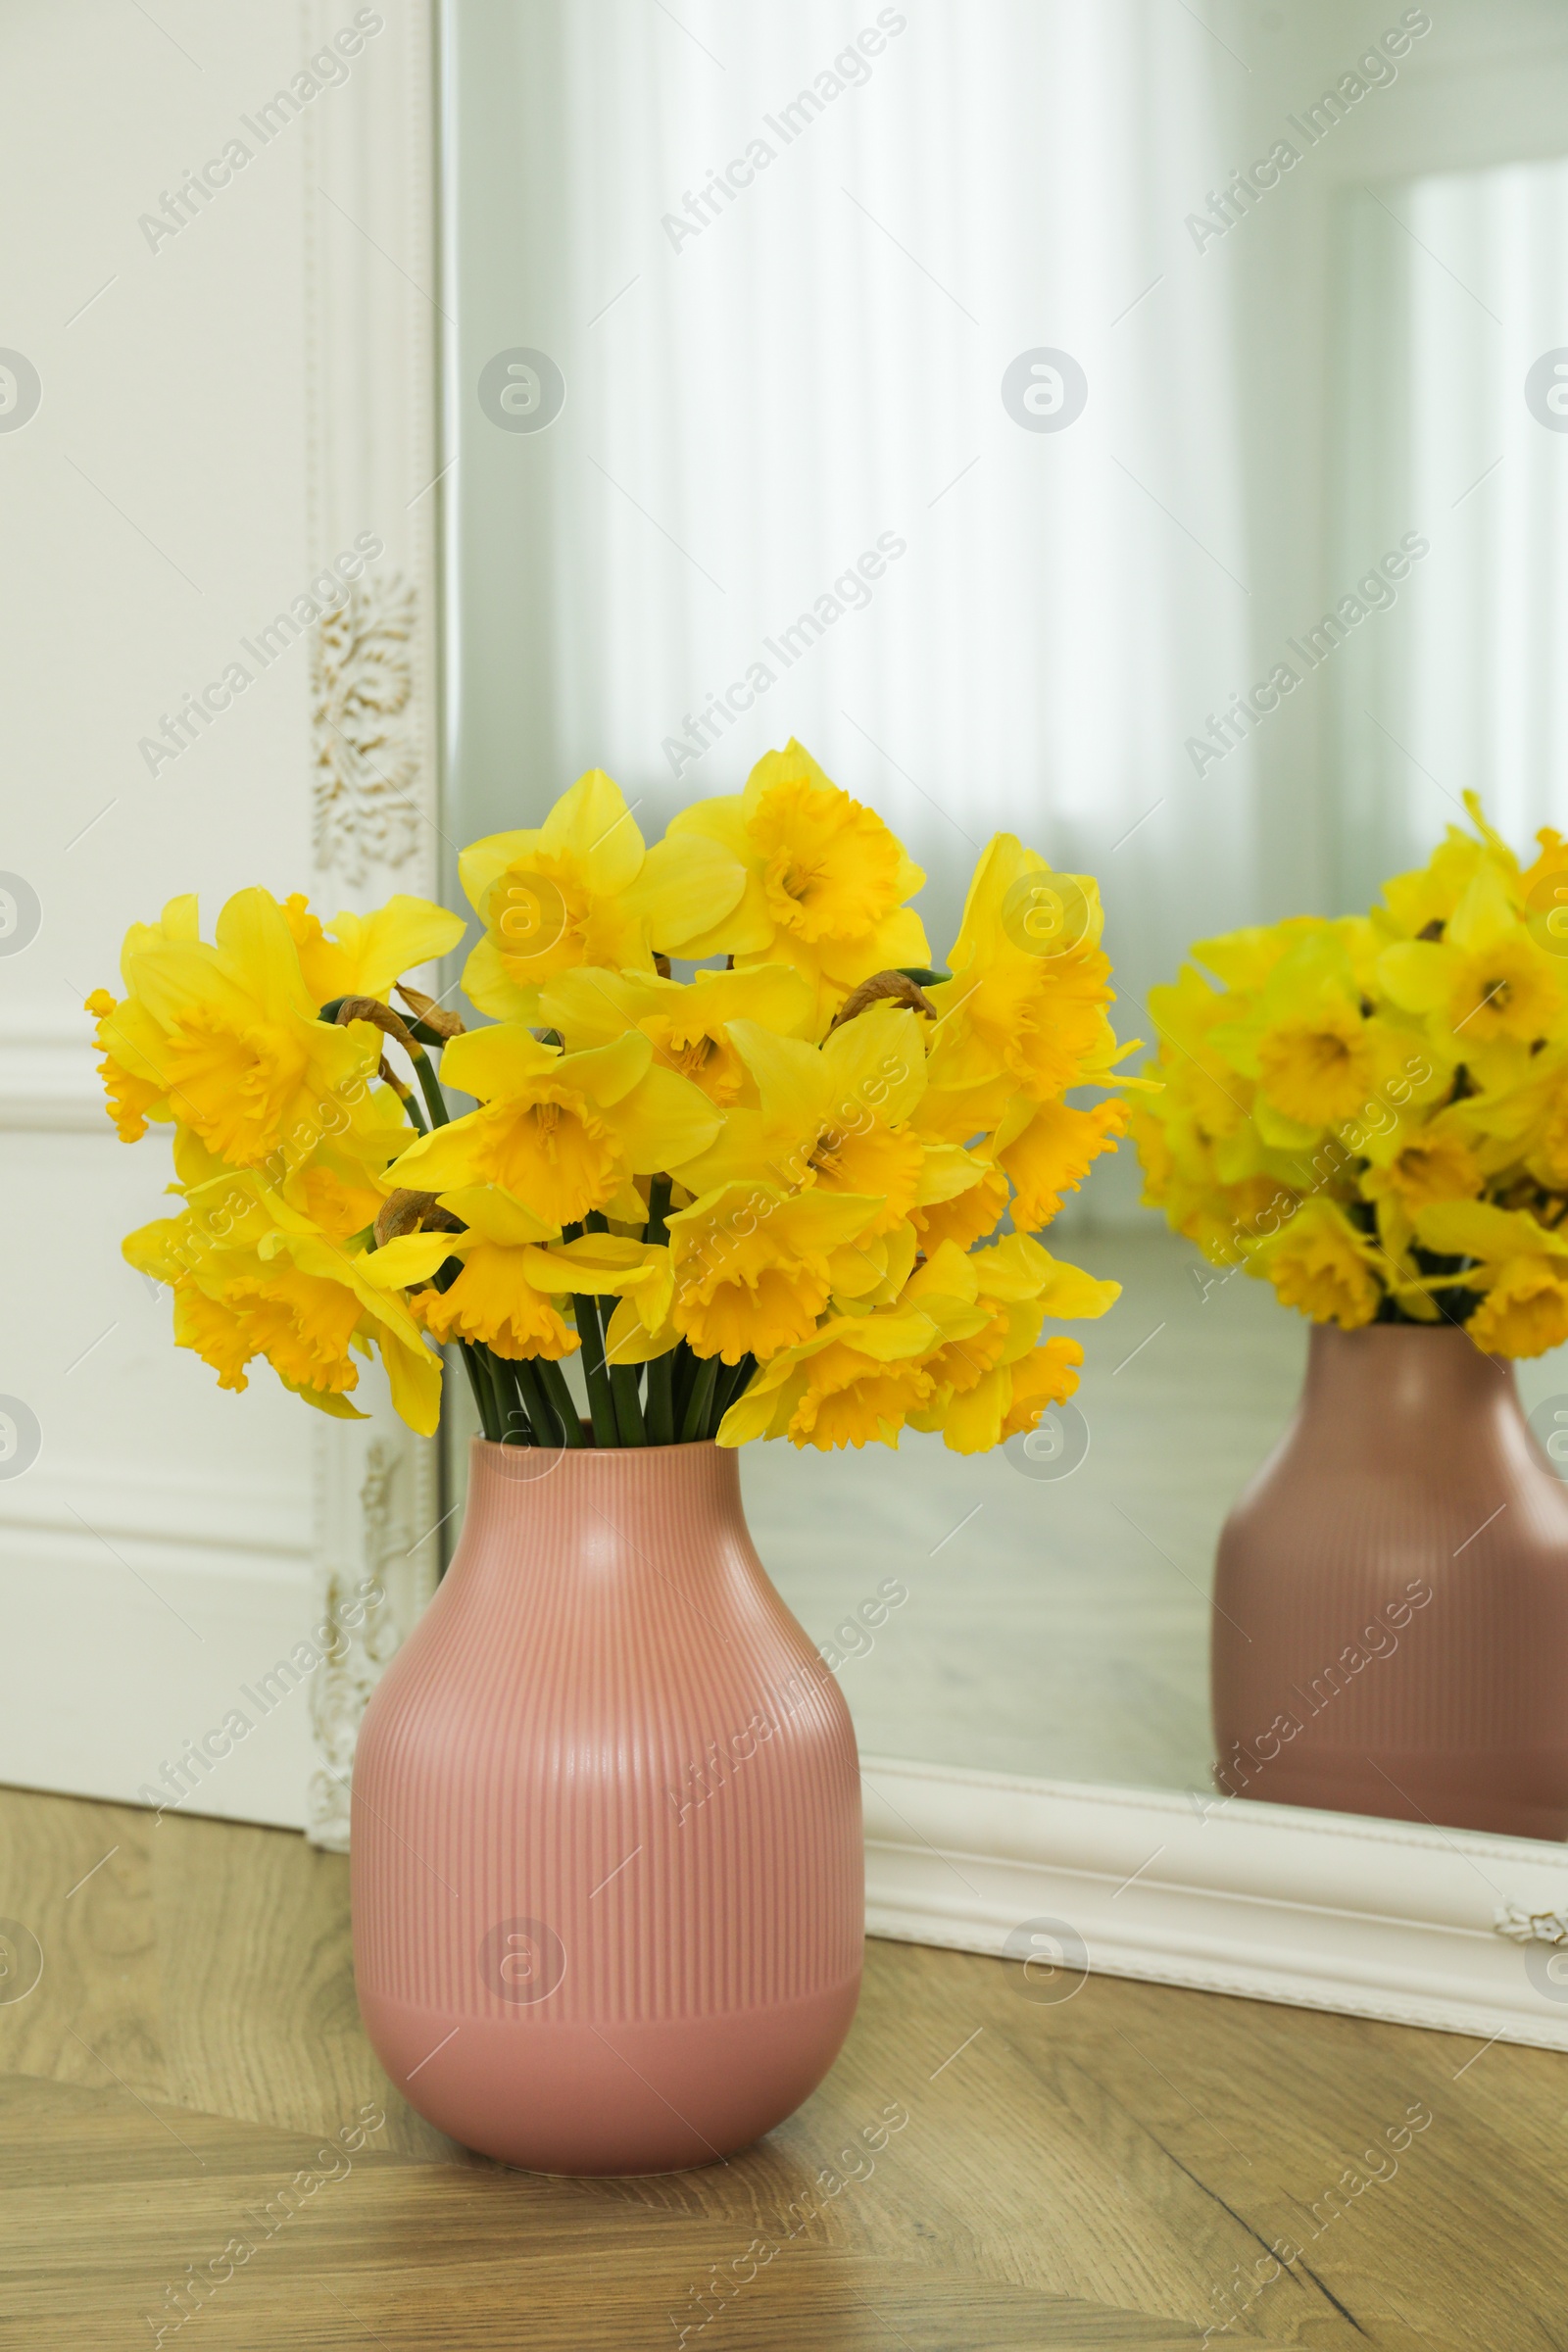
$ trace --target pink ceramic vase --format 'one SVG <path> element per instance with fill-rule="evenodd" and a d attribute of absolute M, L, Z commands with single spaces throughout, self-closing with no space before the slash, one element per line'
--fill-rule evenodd
<path fill-rule="evenodd" d="M 590 2175 L 668 2171 L 731 2155 L 789 2115 L 828 2072 L 858 2004 L 863 1939 L 863 1857 L 857 1743 L 838 1685 L 764 1575 L 742 1515 L 737 1455 L 711 1445 L 549 1451 L 475 1442 L 464 1533 L 446 1579 L 370 1699 L 354 1770 L 351 1871 L 357 1984 L 366 2029 L 392 2081 L 426 2119 L 471 2148 L 526 2169 Z"/>
<path fill-rule="evenodd" d="M 1219 1541 L 1212 1623 L 1212 1693 L 1220 1787 L 1249 1797 L 1554 1839 L 1568 1836 L 1568 1490 L 1551 1474 L 1522 1415 L 1512 1364 L 1485 1355 L 1456 1328 L 1314 1326 L 1303 1394 L 1287 1434 L 1233 1509 Z"/>

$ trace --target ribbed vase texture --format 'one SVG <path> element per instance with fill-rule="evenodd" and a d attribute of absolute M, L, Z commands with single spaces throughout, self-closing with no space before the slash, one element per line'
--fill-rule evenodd
<path fill-rule="evenodd" d="M 475 1442 L 464 1533 L 446 1579 L 370 1700 L 355 1757 L 351 1861 L 357 1984 L 366 2028 L 390 2078 L 424 2117 L 469 2147 L 534 2171 L 630 2173 L 676 2169 L 730 2155 L 790 2114 L 821 2080 L 841 2046 L 858 2002 L 863 1935 L 863 1857 L 857 1746 L 838 1684 L 765 1577 L 742 1515 L 737 1455 L 710 1445 L 553 1452 Z"/>
<path fill-rule="evenodd" d="M 1485 1355 L 1457 1329 L 1377 1325 L 1352 1332 L 1313 1327 L 1305 1387 L 1291 1428 L 1231 1513 L 1219 1542 L 1212 1621 L 1212 1694 L 1220 1788 L 1249 1797 L 1554 1839 L 1568 1836 L 1568 1492 L 1553 1475 L 1522 1416 L 1512 1364 Z"/>

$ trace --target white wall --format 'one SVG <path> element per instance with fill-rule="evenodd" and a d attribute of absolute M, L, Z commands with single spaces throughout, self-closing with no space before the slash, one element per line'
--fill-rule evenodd
<path fill-rule="evenodd" d="M 42 381 L 38 413 L 0 439 L 0 493 L 8 519 L 0 621 L 10 682 L 3 703 L 4 866 L 25 878 L 42 907 L 37 937 L 0 959 L 1 1391 L 24 1399 L 42 1427 L 41 1454 L 24 1475 L 0 1479 L 0 1779 L 125 1798 L 215 1725 L 311 1622 L 318 1425 L 261 1366 L 241 1398 L 170 1340 L 170 1305 L 120 1259 L 122 1234 L 167 1209 L 168 1145 L 156 1134 L 126 1150 L 103 1114 L 81 997 L 116 978 L 120 937 L 178 890 L 200 889 L 207 922 L 232 889 L 258 880 L 281 894 L 311 882 L 309 645 L 293 643 L 180 758 L 150 772 L 138 743 L 304 588 L 319 561 L 309 518 L 306 198 L 319 122 L 291 121 L 266 145 L 240 122 L 295 76 L 322 30 L 312 11 L 239 0 L 220 10 L 170 0 L 151 13 L 103 0 L 0 15 L 0 188 L 10 231 L 2 342 L 23 352 Z M 302 1686 L 202 1783 L 201 1810 L 296 1822 L 304 1817 L 310 1691 Z M 178 234 L 150 241 L 138 219 L 238 134 L 253 156 Z M 314 109 L 359 105 L 370 52 Z"/>

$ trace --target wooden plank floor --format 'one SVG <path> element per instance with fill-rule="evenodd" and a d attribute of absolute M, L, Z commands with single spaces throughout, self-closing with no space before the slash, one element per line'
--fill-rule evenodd
<path fill-rule="evenodd" d="M 541 2180 L 471 2158 L 421 2124 L 383 2078 L 358 2024 L 351 1970 L 346 1865 L 291 1834 L 0 1790 L 0 1903 L 9 1976 L 0 1977 L 0 2345 L 32 2351 L 200 2342 L 211 2352 L 333 2347 L 628 2352 L 684 2344 L 710 2352 L 993 2352 L 1005 2348 L 1196 2345 L 1204 2331 L 1307 2346 L 1568 2346 L 1568 2061 L 1551 2054 L 1102 1978 L 1060 2003 L 1030 1998 L 1015 1968 L 971 1956 L 873 1941 L 861 2009 L 841 2064 L 801 2114 L 732 2165 L 638 2182 Z M 23 1997 L 27 1946 L 17 1925 L 36 1938 L 43 1974 Z"/>

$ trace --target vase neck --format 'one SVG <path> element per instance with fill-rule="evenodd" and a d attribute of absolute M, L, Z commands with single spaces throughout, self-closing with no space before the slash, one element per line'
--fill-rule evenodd
<path fill-rule="evenodd" d="M 710 1443 L 640 1448 L 514 1448 L 475 1438 L 470 1446 L 468 1490 L 463 1531 L 448 1578 L 512 1574 L 523 1563 L 536 1578 L 636 1584 L 657 1574 L 701 1582 L 716 1553 L 713 1540 L 722 1530 L 750 1552 L 742 1507 L 737 1454 Z"/>
<path fill-rule="evenodd" d="M 1386 1432 L 1401 1428 L 1441 1444 L 1449 1430 L 1500 1412 L 1517 1414 L 1519 1404 L 1512 1362 L 1483 1353 L 1460 1328 L 1379 1324 L 1348 1332 L 1321 1323 L 1312 1327 L 1302 1403 L 1303 1416 L 1313 1421 Z"/>

